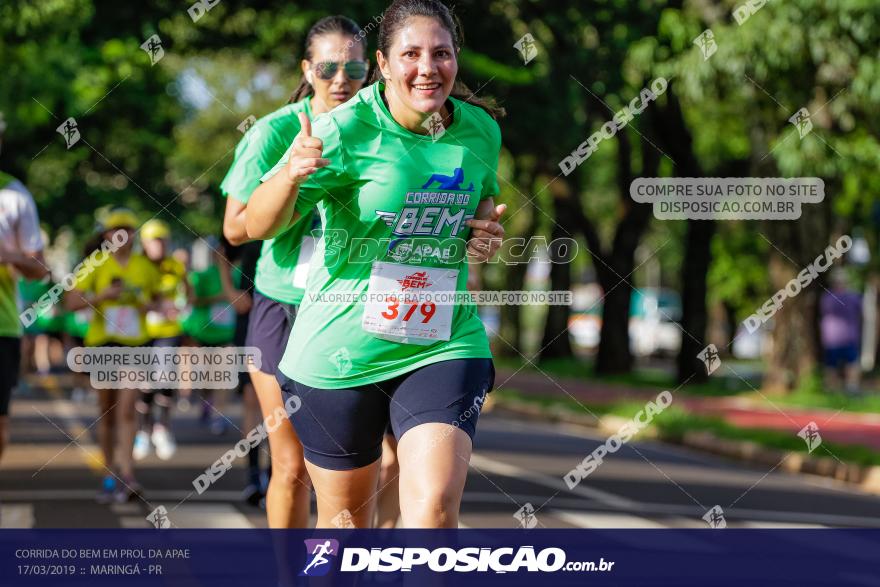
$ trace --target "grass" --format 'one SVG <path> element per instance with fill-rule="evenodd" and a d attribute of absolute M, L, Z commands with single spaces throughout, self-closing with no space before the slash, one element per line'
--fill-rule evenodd
<path fill-rule="evenodd" d="M 673 405 L 654 417 L 652 424 L 657 429 L 660 439 L 675 442 L 680 441 L 686 432 L 701 431 L 710 432 L 719 438 L 753 442 L 763 447 L 808 454 L 805 442 L 795 434 L 774 430 L 736 427 L 718 418 L 695 415 Z M 880 452 L 865 446 L 824 442 L 814 451 L 813 456 L 824 457 L 835 457 L 842 461 L 866 466 L 880 465 Z M 546 409 L 562 409 L 577 414 L 585 414 L 585 408 L 570 398 L 537 396 L 512 389 L 505 389 L 492 392 L 500 402 L 513 401 L 531 404 Z M 645 405 L 634 402 L 620 402 L 601 406 L 588 405 L 589 413 L 599 417 L 609 414 L 631 419 Z"/>
<path fill-rule="evenodd" d="M 677 385 L 673 377 L 663 370 L 655 368 L 638 368 L 627 374 L 609 375 L 600 376 L 595 374 L 592 362 L 581 359 L 550 359 L 539 362 L 532 360 L 533 364 L 526 364 L 523 369 L 523 359 L 507 357 L 496 357 L 494 361 L 498 367 L 513 371 L 520 370 L 534 372 L 542 371 L 548 375 L 558 377 L 580 379 L 588 379 L 592 381 L 636 388 L 663 389 L 676 389 Z M 680 389 L 688 395 L 710 396 L 725 396 L 736 395 L 753 389 L 737 377 L 712 377 L 705 383 L 687 385 Z"/>
<path fill-rule="evenodd" d="M 596 376 L 591 361 L 580 359 L 551 359 L 523 367 L 523 360 L 498 356 L 495 360 L 496 366 L 512 371 L 538 372 L 538 369 L 553 377 L 568 378 L 628 387 L 655 390 L 673 390 L 678 387 L 672 377 L 665 371 L 655 368 L 637 368 L 632 373 L 607 376 Z M 872 393 L 857 397 L 851 397 L 839 392 L 826 392 L 820 377 L 813 377 L 804 382 L 801 387 L 785 395 L 773 395 L 769 399 L 778 406 L 825 409 L 834 411 L 843 410 L 860 413 L 880 413 L 880 394 Z M 700 397 L 719 397 L 742 396 L 770 405 L 767 397 L 760 393 L 761 385 L 759 380 L 745 382 L 734 374 L 719 377 L 717 373 L 706 382 L 682 386 L 679 391 L 686 395 Z M 748 368 L 754 373 L 757 363 L 746 361 L 728 361 L 738 373 Z"/>

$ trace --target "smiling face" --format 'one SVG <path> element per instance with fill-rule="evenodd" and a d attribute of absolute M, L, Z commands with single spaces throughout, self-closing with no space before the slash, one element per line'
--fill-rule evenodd
<path fill-rule="evenodd" d="M 314 89 L 315 93 L 311 105 L 314 115 L 326 112 L 347 101 L 363 86 L 366 78 L 359 80 L 350 80 L 345 74 L 343 64 L 349 61 L 363 61 L 365 56 L 363 45 L 351 36 L 340 34 L 324 34 L 314 38 L 311 44 L 311 59 L 302 61 L 301 67 L 306 78 Z M 334 76 L 328 80 L 322 79 L 314 69 L 315 63 L 334 62 L 338 63 L 337 70 Z"/>
<path fill-rule="evenodd" d="M 458 70 L 456 52 L 450 32 L 435 18 L 416 16 L 408 19 L 396 32 L 387 55 L 377 50 L 377 60 L 386 84 L 386 95 L 392 115 L 403 126 L 423 135 L 426 131 L 420 124 L 433 113 L 441 112 L 452 90 Z"/>

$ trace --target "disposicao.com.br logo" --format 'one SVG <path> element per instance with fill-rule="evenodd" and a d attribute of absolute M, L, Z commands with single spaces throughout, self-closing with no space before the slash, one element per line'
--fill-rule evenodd
<path fill-rule="evenodd" d="M 322 576 L 327 574 L 331 567 L 329 557 L 337 557 L 339 550 L 339 545 L 337 540 L 333 539 L 304 539 L 306 549 L 308 554 L 306 564 L 302 571 L 300 572 L 300 576 Z"/>
<path fill-rule="evenodd" d="M 615 563 L 602 558 L 598 561 L 567 561 L 565 551 L 560 548 L 544 548 L 537 552 L 533 546 L 489 548 L 481 547 L 448 548 L 397 547 L 375 548 L 347 547 L 343 549 L 339 567 L 339 572 L 411 572 L 414 567 L 425 567 L 432 572 L 492 572 L 496 573 L 573 571 L 600 572 L 611 571 Z M 329 556 L 338 556 L 338 542 L 330 539 L 305 540 L 308 558 L 301 576 L 316 576 L 326 574 L 331 566 Z"/>

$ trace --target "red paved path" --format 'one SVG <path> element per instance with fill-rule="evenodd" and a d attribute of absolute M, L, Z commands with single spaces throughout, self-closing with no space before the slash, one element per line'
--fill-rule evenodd
<path fill-rule="evenodd" d="M 828 410 L 796 408 L 772 403 L 772 398 L 760 402 L 739 398 L 686 397 L 678 393 L 674 403 L 698 414 L 717 416 L 734 425 L 745 428 L 759 428 L 785 431 L 795 434 L 811 422 L 815 422 L 823 439 L 834 443 L 863 445 L 880 450 L 880 415 Z M 575 398 L 586 405 L 599 405 L 627 400 L 645 402 L 656 397 L 658 392 L 654 390 L 549 376 L 531 371 L 514 372 L 509 370 L 499 370 L 496 379 L 496 388 L 508 388 L 529 394 Z"/>

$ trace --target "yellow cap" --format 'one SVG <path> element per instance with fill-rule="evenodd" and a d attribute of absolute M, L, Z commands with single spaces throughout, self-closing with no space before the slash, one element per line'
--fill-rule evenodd
<path fill-rule="evenodd" d="M 170 231 L 168 226 L 164 221 L 157 219 L 152 219 L 147 222 L 141 227 L 140 232 L 141 238 L 146 240 L 159 239 L 164 239 L 170 237 Z"/>
<path fill-rule="evenodd" d="M 108 213 L 101 222 L 103 230 L 108 230 L 122 228 L 128 228 L 135 229 L 138 223 L 137 218 L 133 212 L 124 208 L 116 208 Z"/>

